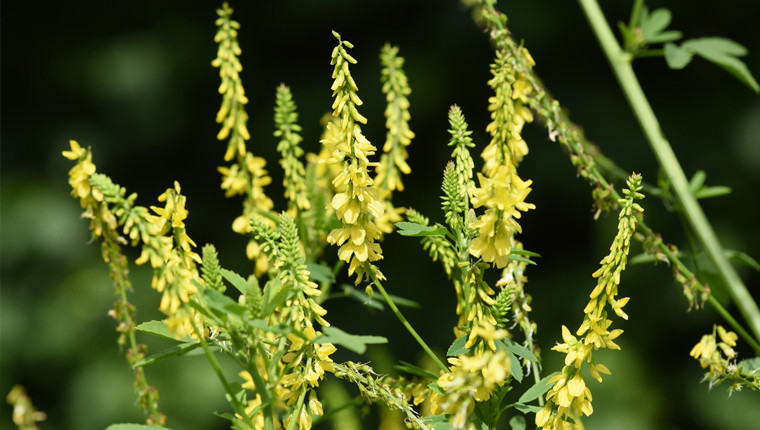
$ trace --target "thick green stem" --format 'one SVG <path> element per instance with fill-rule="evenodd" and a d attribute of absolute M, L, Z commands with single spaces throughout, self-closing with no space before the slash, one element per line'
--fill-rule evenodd
<path fill-rule="evenodd" d="M 690 189 L 685 175 L 670 145 L 664 136 L 656 117 L 637 79 L 630 62 L 631 55 L 621 49 L 596 0 L 578 0 L 606 56 L 623 91 L 662 168 L 670 179 L 677 199 L 683 209 L 690 226 L 695 232 L 705 251 L 724 283 L 735 304 L 748 324 L 755 338 L 760 339 L 760 310 L 741 279 L 723 254 L 723 249 L 711 225 Z"/>
<path fill-rule="evenodd" d="M 381 294 L 393 312 L 402 324 L 428 355 L 444 372 L 449 372 L 449 370 L 419 335 L 404 316 L 387 293 L 383 286 L 377 278 L 373 270 L 367 265 L 365 270 L 370 276 L 375 286 Z"/>

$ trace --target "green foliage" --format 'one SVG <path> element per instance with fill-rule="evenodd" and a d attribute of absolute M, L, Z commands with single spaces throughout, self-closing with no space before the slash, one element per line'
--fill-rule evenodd
<path fill-rule="evenodd" d="M 667 29 L 672 19 L 672 12 L 665 8 L 659 8 L 650 12 L 644 1 L 638 0 L 634 6 L 629 25 L 619 23 L 626 50 L 634 56 L 663 55 L 670 69 L 682 69 L 690 63 L 693 56 L 697 55 L 723 68 L 756 93 L 760 93 L 760 87 L 746 65 L 738 57 L 746 56 L 748 52 L 744 46 L 730 39 L 718 37 L 705 37 L 685 40 L 680 45 L 673 43 L 683 37 L 680 31 Z M 654 44 L 664 44 L 662 50 L 652 50 L 648 48 Z"/>
<path fill-rule="evenodd" d="M 488 143 L 482 151 L 479 172 L 469 150 L 477 146 L 460 107 L 452 105 L 448 111 L 451 157 L 443 171 L 441 207 L 445 224 L 433 222 L 421 212 L 393 205 L 393 192 L 404 190 L 401 175 L 410 173 L 407 149 L 415 135 L 409 128 L 411 91 L 397 47 L 386 45 L 380 54 L 386 140 L 379 162 L 372 161 L 376 151 L 361 129 L 369 120 L 357 111 L 362 104 L 351 69 L 358 61 L 347 51 L 355 46 L 333 30 L 337 43 L 332 52 L 332 116 L 326 119 L 319 154 L 304 154 L 297 110 L 289 87 L 282 83 L 276 90 L 274 121 L 287 210 L 278 213 L 263 188 L 271 182 L 263 160 L 251 153 L 237 38 L 240 26 L 226 2 L 217 12 L 217 57 L 211 64 L 220 71 L 222 103 L 216 119 L 222 126 L 217 139 L 228 140 L 224 160 L 233 164 L 219 168 L 226 196 L 244 195 L 242 214 L 233 222 L 233 231 L 250 236 L 246 255 L 256 262 L 245 275 L 223 268 L 215 248 L 207 244 L 199 257 L 183 223 L 189 214 L 178 182 L 158 197 L 165 207 L 144 207 L 107 176 L 96 172 L 91 152 L 73 141 L 63 155 L 76 163 L 68 174 L 73 196 L 79 199 L 95 239 L 103 240 L 104 258 L 109 265 L 119 301 L 113 312 L 120 324 L 120 344 L 129 344 L 128 361 L 136 370 L 136 391 L 148 425 L 115 424 L 113 430 L 149 429 L 164 422 L 155 390 L 146 384 L 142 368 L 182 356 L 203 354 L 224 389 L 231 411 L 219 414 L 237 429 L 310 429 L 317 420 L 362 402 L 402 413 L 406 426 L 419 429 L 490 429 L 507 420 L 513 429 L 526 429 L 525 414 L 532 414 L 537 428 L 556 428 L 575 423 L 594 412 L 586 372 L 599 381 L 611 371 L 592 354 L 599 349 L 621 349 L 615 341 L 624 331 L 611 328 L 613 315 L 628 319 L 624 308 L 630 299 L 617 297 L 633 241 L 640 240 L 651 260 L 671 263 L 676 281 L 683 286 L 691 304 L 700 293 L 737 332 L 717 326 L 691 350 L 712 385 L 730 380 L 732 389 L 758 389 L 757 358 L 738 361 L 735 349 L 739 337 L 760 354 L 755 324 L 760 312 L 738 299 L 747 289 L 714 259 L 750 327 L 749 332 L 711 295 L 700 271 L 690 271 L 679 253 L 643 222 L 642 176 L 632 173 L 619 194 L 613 178 L 597 167 L 602 159 L 535 75 L 533 56 L 510 36 L 506 18 L 491 0 L 477 2 L 479 15 L 495 48 L 490 80 Z M 533 181 L 520 179 L 517 168 L 529 151 L 521 130 L 535 118 L 547 128 L 548 136 L 570 151 L 570 159 L 581 177 L 593 186 L 592 197 L 599 212 L 618 209 L 617 233 L 593 277 L 597 279 L 576 332 L 561 326 L 562 342 L 551 348 L 565 355 L 562 370 L 541 377 L 541 349 L 534 340 L 538 324 L 531 319 L 531 297 L 526 292 L 526 270 L 540 254 L 526 250 L 518 238 L 522 214 L 537 207 L 526 201 Z M 433 260 L 441 262 L 456 301 L 453 343 L 447 348 L 447 366 L 405 317 L 398 307 L 419 308 L 425 304 L 388 294 L 380 265 L 383 258 L 381 244 L 395 225 L 399 236 L 416 237 Z M 672 68 L 683 68 L 695 54 L 720 65 L 757 91 L 757 83 L 739 58 L 747 53 L 741 45 L 721 38 L 692 39 L 675 46 L 681 32 L 667 29 L 673 17 L 667 9 L 650 10 L 637 0 L 628 25 L 621 24 L 627 56 L 611 61 L 626 91 L 635 93 L 637 84 L 629 63 L 633 57 L 650 55 L 650 45 L 665 43 L 662 53 Z M 330 324 L 324 302 L 348 296 L 377 311 L 390 310 L 425 354 L 428 364 L 399 361 L 395 368 L 411 377 L 380 376 L 371 363 L 340 362 L 332 356 L 339 348 L 370 357 L 368 346 L 394 341 L 383 336 L 351 334 Z M 667 160 L 662 161 L 664 176 L 654 191 L 690 222 L 687 226 L 700 236 L 710 227 L 697 222 L 689 200 L 728 194 L 728 187 L 705 186 L 706 172 L 698 171 L 687 184 Z M 153 271 L 152 287 L 162 295 L 159 307 L 166 319 L 136 324 L 125 296 L 130 285 L 120 243 L 143 248 L 136 264 L 149 263 Z M 354 384 L 361 399 L 323 409 L 326 377 Z M 594 0 L 581 0 L 606 52 L 624 52 L 608 36 Z M 172 344 L 150 356 L 134 339 L 135 330 Z M 646 97 L 630 96 L 637 115 L 647 118 Z M 238 380 L 232 380 L 216 357 L 223 354 L 236 369 Z M 745 253 L 733 252 L 729 256 L 757 269 L 760 265 Z M 706 240 L 703 248 L 724 258 L 727 250 Z M 641 120 L 648 136 L 660 132 L 655 120 Z M 509 403 L 506 396 L 514 389 L 522 390 L 517 401 Z M 655 148 L 668 147 L 665 138 L 654 139 Z M 355 274 L 355 286 L 342 282 Z M 432 316 L 444 312 L 440 309 L 426 309 Z M 416 408 L 424 400 L 430 408 Z M 532 374 L 535 384 L 524 381 Z"/>

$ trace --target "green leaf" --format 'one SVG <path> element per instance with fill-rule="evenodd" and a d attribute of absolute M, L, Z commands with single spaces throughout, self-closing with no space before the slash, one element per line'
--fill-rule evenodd
<path fill-rule="evenodd" d="M 313 343 L 329 343 L 338 344 L 346 348 L 359 354 L 363 354 L 365 352 L 367 344 L 381 344 L 389 342 L 385 337 L 369 335 L 356 335 L 350 334 L 336 327 L 322 327 L 323 335 L 316 339 Z"/>
<path fill-rule="evenodd" d="M 548 381 L 555 376 L 559 374 L 559 372 L 553 372 L 552 374 L 548 375 L 537 382 L 530 388 L 524 392 L 518 400 L 518 402 L 525 404 L 537 399 L 549 390 L 555 383 L 549 384 L 548 385 Z"/>
<path fill-rule="evenodd" d="M 218 312 L 218 315 L 228 315 L 230 314 L 239 317 L 243 317 L 247 308 L 219 291 L 211 289 L 207 289 L 202 291 L 205 298 L 205 302 L 208 307 Z"/>
<path fill-rule="evenodd" d="M 428 379 L 437 380 L 438 376 L 432 372 L 414 365 L 410 363 L 403 361 L 399 361 L 401 364 L 393 366 L 394 368 L 400 371 L 423 378 Z"/>
<path fill-rule="evenodd" d="M 520 415 L 515 415 L 509 420 L 509 424 L 512 430 L 525 430 L 526 428 L 526 422 L 524 416 Z"/>
<path fill-rule="evenodd" d="M 698 190 L 694 193 L 695 198 L 699 199 L 703 199 L 722 196 L 730 194 L 733 190 L 727 186 L 711 186 L 709 187 L 703 187 Z"/>
<path fill-rule="evenodd" d="M 744 376 L 750 376 L 750 374 L 757 374 L 760 370 L 760 357 L 753 357 L 755 358 L 746 359 L 739 362 L 738 364 L 741 369 L 741 374 Z"/>
<path fill-rule="evenodd" d="M 737 57 L 747 55 L 748 51 L 744 46 L 732 40 L 718 37 L 704 37 L 702 38 L 690 39 L 681 44 L 684 48 L 689 49 L 706 58 L 718 58 L 724 56 L 730 56 Z"/>
<path fill-rule="evenodd" d="M 416 223 L 406 222 L 399 222 L 395 224 L 398 229 L 398 234 L 405 236 L 419 237 L 424 236 L 445 236 L 447 231 L 446 227 L 439 225 L 435 228 Z"/>
<path fill-rule="evenodd" d="M 165 427 L 147 425 L 141 424 L 122 423 L 118 424 L 113 424 L 107 427 L 106 430 L 171 430 Z"/>
<path fill-rule="evenodd" d="M 310 279 L 317 282 L 322 283 L 326 283 L 331 284 L 335 282 L 335 278 L 330 268 L 323 264 L 307 263 L 306 266 L 310 273 Z"/>
<path fill-rule="evenodd" d="M 660 8 L 646 14 L 646 9 L 642 10 L 642 16 L 639 24 L 643 37 L 646 42 L 651 42 L 653 38 L 655 38 L 670 24 L 672 17 L 671 13 L 668 9 Z"/>
<path fill-rule="evenodd" d="M 696 193 L 703 186 L 706 179 L 706 172 L 703 170 L 698 170 L 692 177 L 689 183 L 690 188 L 692 193 Z"/>
<path fill-rule="evenodd" d="M 307 337 L 302 333 L 294 329 L 288 325 L 275 325 L 277 326 L 268 325 L 266 321 L 262 319 L 245 319 L 246 322 L 250 327 L 261 330 L 279 334 L 285 334 L 294 333 L 307 341 Z"/>
<path fill-rule="evenodd" d="M 194 341 L 192 342 L 187 342 L 173 346 L 139 361 L 133 365 L 134 368 L 143 367 L 173 357 L 183 355 L 201 346 L 199 342 Z"/>
<path fill-rule="evenodd" d="M 506 349 L 514 354 L 526 359 L 530 361 L 537 362 L 538 360 L 532 352 L 527 349 L 523 346 L 509 339 L 504 339 L 498 342 L 506 348 Z"/>
<path fill-rule="evenodd" d="M 455 340 L 449 348 L 447 352 L 447 356 L 456 356 L 466 354 L 471 348 L 465 348 L 469 336 L 465 335 Z"/>
<path fill-rule="evenodd" d="M 509 355 L 511 366 L 511 371 L 513 378 L 519 382 L 521 382 L 523 378 L 523 372 L 522 367 L 520 362 L 510 350 L 506 350 L 508 357 Z"/>
<path fill-rule="evenodd" d="M 447 415 L 445 414 L 439 414 L 441 415 L 426 416 L 421 418 L 422 421 L 427 424 L 431 424 L 447 422 Z"/>
<path fill-rule="evenodd" d="M 666 43 L 664 46 L 664 54 L 668 67 L 674 70 L 682 69 L 688 65 L 691 60 L 693 55 L 690 51 L 672 43 Z"/>
<path fill-rule="evenodd" d="M 510 253 L 510 255 L 514 254 L 518 255 L 536 257 L 541 257 L 541 255 L 535 252 L 523 249 L 515 248 L 511 248 Z"/>
<path fill-rule="evenodd" d="M 542 407 L 534 405 L 528 405 L 520 403 L 515 403 L 514 406 L 516 409 L 525 414 L 536 413 L 542 409 Z"/>
<path fill-rule="evenodd" d="M 756 93 L 760 92 L 760 87 L 745 64 L 736 57 L 747 55 L 747 49 L 740 44 L 729 39 L 714 37 L 703 37 L 705 38 L 692 39 L 685 41 L 682 45 L 682 47 L 720 66 L 732 74 L 743 83 L 752 89 Z"/>
<path fill-rule="evenodd" d="M 757 271 L 760 271 L 760 263 L 749 255 L 742 251 L 730 250 L 727 249 L 723 251 L 726 258 L 735 263 L 742 264 L 747 266 Z"/>
<path fill-rule="evenodd" d="M 523 262 L 528 264 L 537 265 L 537 263 L 527 258 L 518 255 L 514 255 L 510 254 L 508 257 L 508 260 Z"/>
<path fill-rule="evenodd" d="M 383 304 L 379 300 L 374 300 L 368 295 L 363 291 L 357 289 L 351 285 L 347 284 L 342 284 L 341 287 L 345 294 L 361 303 L 362 305 L 382 311 L 385 309 Z"/>
<path fill-rule="evenodd" d="M 183 339 L 179 339 L 173 334 L 169 332 L 168 326 L 162 321 L 152 320 L 154 321 L 145 322 L 137 326 L 136 329 L 143 332 L 155 335 L 161 337 L 177 341 L 187 340 L 191 338 L 187 337 Z"/>
<path fill-rule="evenodd" d="M 427 385 L 431 390 L 439 394 L 440 395 L 444 395 L 446 394 L 444 390 L 435 382 L 434 382 Z"/>
<path fill-rule="evenodd" d="M 236 273 L 232 271 L 221 268 L 220 272 L 224 279 L 234 286 L 238 290 L 239 290 L 241 294 L 245 294 L 247 287 L 247 282 L 243 277 Z"/>
<path fill-rule="evenodd" d="M 265 302 L 264 304 L 263 315 L 269 315 L 278 307 L 282 306 L 285 302 L 290 292 L 290 289 L 283 285 L 279 279 L 275 278 L 276 279 L 271 279 L 265 284 L 264 291 Z"/>

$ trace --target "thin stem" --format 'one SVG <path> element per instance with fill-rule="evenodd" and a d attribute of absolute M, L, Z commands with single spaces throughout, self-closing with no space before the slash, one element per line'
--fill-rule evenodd
<path fill-rule="evenodd" d="M 191 321 L 192 328 L 206 354 L 208 360 L 224 388 L 226 392 L 230 402 L 237 412 L 251 429 L 255 427 L 248 416 L 245 412 L 245 407 L 239 401 L 229 382 L 227 380 L 222 371 L 216 358 L 210 349 L 201 332 L 199 331 L 194 322 Z"/>
<path fill-rule="evenodd" d="M 444 372 L 451 372 L 440 360 L 419 335 L 404 316 L 387 293 L 383 286 L 377 278 L 373 270 L 365 264 L 365 270 L 370 276 L 373 282 L 393 312 L 402 324 L 423 349 Z"/>
<path fill-rule="evenodd" d="M 718 272 L 738 309 L 749 325 L 754 336 L 760 340 L 760 310 L 741 279 L 723 254 L 723 249 L 712 227 L 690 189 L 685 175 L 670 145 L 664 136 L 656 117 L 637 79 L 629 60 L 630 54 L 623 52 L 613 34 L 596 0 L 578 0 L 581 6 L 629 102 L 660 164 L 670 179 L 678 201 L 682 206 L 690 226 L 695 232 L 715 268 Z"/>

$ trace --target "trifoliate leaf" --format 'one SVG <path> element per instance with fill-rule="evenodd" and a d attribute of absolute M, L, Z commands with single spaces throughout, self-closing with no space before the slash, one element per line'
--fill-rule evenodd
<path fill-rule="evenodd" d="M 398 234 L 405 236 L 419 237 L 420 236 L 444 236 L 447 231 L 446 227 L 437 225 L 437 227 L 431 227 L 420 224 L 408 222 L 400 222 L 395 224 L 398 229 Z"/>
<path fill-rule="evenodd" d="M 669 66 L 675 69 L 683 68 L 691 60 L 685 55 L 698 55 L 713 63 L 718 65 L 732 74 L 755 92 L 760 92 L 760 86 L 744 63 L 736 57 L 747 55 L 747 49 L 740 44 L 729 39 L 717 37 L 705 37 L 685 41 L 677 50 L 675 45 L 669 44 L 665 46 L 665 56 Z"/>
<path fill-rule="evenodd" d="M 640 26 L 643 38 L 645 42 L 650 44 L 657 43 L 670 42 L 682 38 L 682 33 L 676 30 L 664 31 L 670 23 L 672 18 L 671 12 L 667 9 L 663 8 L 659 8 L 648 14 L 643 14 L 640 22 Z"/>
<path fill-rule="evenodd" d="M 350 334 L 336 327 L 323 327 L 323 335 L 316 339 L 313 343 L 331 343 L 340 345 L 359 354 L 363 354 L 365 352 L 367 344 L 381 344 L 389 342 L 385 337 L 369 335 L 356 335 Z"/>

